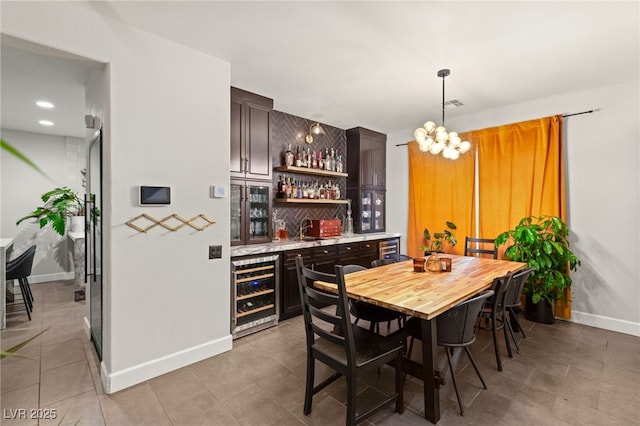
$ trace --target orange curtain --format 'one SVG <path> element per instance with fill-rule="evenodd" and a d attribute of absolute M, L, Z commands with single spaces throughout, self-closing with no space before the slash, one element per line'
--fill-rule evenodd
<path fill-rule="evenodd" d="M 478 145 L 479 203 L 479 236 L 493 238 L 505 230 L 514 227 L 524 216 L 547 214 L 565 218 L 565 191 L 561 136 L 562 116 L 554 116 L 470 132 L 470 138 Z"/>
<path fill-rule="evenodd" d="M 549 117 L 470 132 L 468 137 L 478 145 L 478 172 L 479 224 L 478 235 L 489 238 L 494 238 L 500 233 L 515 226 L 521 218 L 532 215 L 554 215 L 566 220 L 564 161 L 563 157 L 561 136 L 562 132 L 562 115 Z M 570 318 L 570 302 L 556 305 L 556 315 L 565 318 Z M 500 258 L 507 247 L 503 245 L 500 249 Z"/>
<path fill-rule="evenodd" d="M 425 227 L 429 229 L 431 233 L 443 231 L 446 227 L 445 222 L 450 221 L 456 224 L 457 230 L 454 234 L 458 240 L 462 242 L 453 247 L 444 246 L 443 251 L 451 253 L 462 254 L 464 249 L 464 237 L 470 234 L 473 222 L 471 213 L 473 208 L 474 168 L 474 154 L 473 149 L 453 161 L 446 159 L 442 156 L 420 151 L 417 143 L 411 141 L 408 145 L 409 155 L 409 208 L 407 238 L 407 253 L 413 257 L 424 256 L 419 247 L 424 244 L 423 239 L 423 231 Z"/>

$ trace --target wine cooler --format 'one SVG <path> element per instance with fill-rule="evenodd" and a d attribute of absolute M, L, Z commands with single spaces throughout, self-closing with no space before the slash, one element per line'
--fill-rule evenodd
<path fill-rule="evenodd" d="M 279 275 L 279 254 L 259 257 L 245 258 L 232 260 L 231 273 L 231 284 L 232 302 L 231 311 L 232 315 L 231 322 L 231 332 L 234 339 L 276 325 L 279 317 L 278 289 Z"/>

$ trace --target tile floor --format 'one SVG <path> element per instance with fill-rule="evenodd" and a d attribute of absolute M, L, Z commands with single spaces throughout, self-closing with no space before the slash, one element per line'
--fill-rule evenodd
<path fill-rule="evenodd" d="M 100 386 L 98 361 L 91 343 L 86 340 L 82 330 L 84 304 L 73 301 L 73 284 L 67 281 L 31 285 L 36 299 L 33 321 L 27 321 L 26 314 L 18 312 L 8 315 L 8 328 L 1 333 L 3 350 L 48 327 L 48 330 L 19 351 L 28 359 L 6 358 L 0 362 L 2 425 L 66 424 L 92 425 L 343 425 L 345 416 L 345 380 L 337 381 L 315 397 L 311 416 L 302 415 L 305 373 L 305 353 L 302 317 L 287 320 L 275 327 L 235 341 L 233 350 L 110 395 L 105 395 Z M 466 410 L 465 418 L 460 416 L 450 380 L 441 390 L 441 425 L 479 424 L 490 425 L 640 425 L 640 338 L 561 321 L 551 326 L 524 322 L 528 338 L 520 340 L 522 353 L 504 359 L 504 372 L 497 372 L 490 333 L 480 332 L 472 350 L 489 388 L 484 391 L 467 360 L 456 356 L 459 381 Z M 370 425 L 424 425 L 421 382 L 409 378 L 405 385 L 405 412 L 400 416 L 390 407 L 369 420 Z M 393 387 L 393 369 L 385 367 L 378 373 L 375 369 L 361 385 L 360 401 L 365 404 Z M 33 408 L 42 415 L 56 411 L 56 419 L 46 420 L 18 419 L 21 407 L 29 417 Z M 440 367 L 446 370 L 446 359 L 442 353 Z M 319 377 L 328 374 L 328 370 L 317 368 Z"/>

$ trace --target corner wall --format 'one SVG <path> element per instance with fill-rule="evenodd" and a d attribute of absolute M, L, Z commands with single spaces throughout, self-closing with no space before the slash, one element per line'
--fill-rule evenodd
<path fill-rule="evenodd" d="M 230 65 L 223 61 L 128 26 L 68 2 L 2 2 L 2 33 L 109 64 L 109 120 L 105 122 L 103 234 L 105 242 L 104 265 L 104 337 L 101 371 L 105 391 L 110 393 L 197 361 L 231 349 L 229 275 L 229 199 L 209 199 L 209 185 L 229 185 L 229 109 Z M 217 222 L 201 232 L 186 227 L 172 233 L 158 226 L 144 235 L 127 226 L 126 222 L 144 212 L 159 219 L 175 213 L 187 219 L 203 213 Z M 137 193 L 139 185 L 166 185 L 172 187 L 172 203 L 169 207 L 138 207 Z M 207 260 L 208 244 L 222 244 L 223 259 Z"/>
<path fill-rule="evenodd" d="M 639 82 L 632 81 L 598 89 L 573 93 L 463 116 L 448 117 L 448 124 L 459 132 L 490 127 L 557 114 L 568 114 L 597 108 L 595 113 L 564 118 L 564 140 L 566 157 L 568 222 L 571 232 L 570 240 L 574 251 L 582 261 L 582 266 L 573 275 L 572 293 L 573 303 L 572 321 L 607 329 L 640 336 L 640 223 L 638 219 L 640 215 L 640 119 Z M 387 176 L 399 190 L 388 194 L 388 204 L 395 212 L 387 212 L 390 230 L 407 229 L 408 192 L 401 190 L 408 187 L 408 173 Z M 390 170 L 408 170 L 407 148 L 394 146 L 413 139 L 414 128 L 390 133 L 387 151 Z"/>

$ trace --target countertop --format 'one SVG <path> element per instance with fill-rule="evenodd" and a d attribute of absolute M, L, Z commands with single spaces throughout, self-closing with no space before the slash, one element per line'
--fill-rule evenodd
<path fill-rule="evenodd" d="M 275 241 L 271 243 L 239 246 L 232 246 L 230 250 L 231 252 L 231 257 L 254 255 L 313 247 L 333 245 L 356 242 L 401 237 L 401 233 L 372 233 L 370 234 L 354 234 L 351 236 L 342 236 L 334 238 L 330 238 L 308 241 L 301 241 L 297 239 L 290 239 L 287 241 Z"/>

